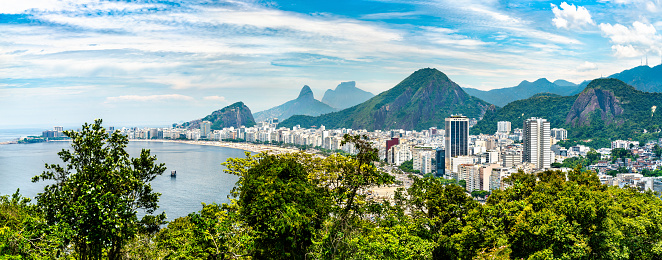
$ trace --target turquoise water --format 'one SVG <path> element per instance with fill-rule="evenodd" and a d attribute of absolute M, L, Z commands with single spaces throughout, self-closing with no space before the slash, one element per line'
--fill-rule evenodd
<path fill-rule="evenodd" d="M 195 145 L 179 143 L 145 142 L 133 141 L 128 144 L 127 150 L 132 157 L 137 157 L 142 149 L 150 149 L 152 154 L 157 156 L 157 162 L 166 164 L 167 170 L 162 176 L 158 176 L 152 183 L 153 190 L 162 193 L 159 204 L 160 208 L 157 212 L 165 211 L 169 221 L 201 209 L 201 202 L 210 203 L 224 203 L 229 201 L 227 196 L 237 180 L 237 176 L 227 174 L 223 172 L 224 167 L 220 164 L 228 158 L 244 156 L 244 152 L 240 150 L 220 147 Z M 31 178 L 43 172 L 45 164 L 63 164 L 56 153 L 70 146 L 70 142 L 50 142 L 46 143 L 0 145 L 0 195 L 12 194 L 19 188 L 22 195 L 26 197 L 33 197 L 43 190 L 45 182 L 32 183 Z M 170 170 L 177 170 L 177 178 L 170 178 Z"/>

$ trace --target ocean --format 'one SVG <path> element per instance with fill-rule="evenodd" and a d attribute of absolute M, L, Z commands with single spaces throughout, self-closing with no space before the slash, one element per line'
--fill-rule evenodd
<path fill-rule="evenodd" d="M 244 157 L 244 151 L 229 148 L 178 143 L 131 141 L 126 149 L 133 158 L 139 156 L 141 149 L 150 149 L 152 155 L 156 155 L 158 163 L 165 163 L 167 170 L 163 175 L 159 176 L 151 183 L 154 191 L 161 193 L 158 213 L 165 211 L 169 221 L 184 216 L 201 209 L 201 203 L 229 203 L 228 195 L 239 177 L 222 172 L 226 168 L 220 164 L 232 157 Z M 56 153 L 64 149 L 69 149 L 71 142 L 48 142 L 48 143 L 0 145 L 0 195 L 6 195 L 13 194 L 18 187 L 22 196 L 34 198 L 49 183 L 45 182 L 32 183 L 31 178 L 43 172 L 45 164 L 63 164 Z M 176 170 L 177 178 L 171 178 L 170 174 L 171 170 Z"/>

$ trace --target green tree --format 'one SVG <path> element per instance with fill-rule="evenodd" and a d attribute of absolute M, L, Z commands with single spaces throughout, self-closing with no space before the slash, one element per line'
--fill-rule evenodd
<path fill-rule="evenodd" d="M 308 178 L 309 174 L 305 166 L 300 163 L 292 156 L 261 155 L 258 164 L 246 171 L 240 178 L 237 186 L 241 188 L 237 197 L 237 206 L 240 219 L 254 231 L 254 241 L 252 256 L 261 259 L 304 259 L 309 247 L 312 243 L 313 236 L 328 216 L 331 205 L 330 191 L 321 186 L 317 180 Z"/>
<path fill-rule="evenodd" d="M 63 149 L 58 155 L 66 165 L 46 164 L 46 171 L 32 179 L 34 183 L 41 180 L 54 182 L 45 187 L 44 192 L 37 195 L 37 205 L 42 209 L 49 224 L 67 230 L 66 243 L 72 243 L 77 259 L 119 259 L 124 245 L 135 237 L 139 231 L 156 231 L 165 218 L 165 213 L 154 216 L 160 194 L 153 191 L 149 182 L 166 170 L 164 164 L 155 164 L 156 157 L 150 155 L 149 150 L 142 150 L 139 158 L 130 158 L 125 149 L 129 139 L 118 132 L 108 133 L 101 125 L 103 120 L 97 119 L 94 124 L 84 124 L 81 132 L 65 131 L 64 134 L 72 139 L 72 150 Z M 147 214 L 139 221 L 137 217 L 137 210 L 144 210 Z"/>

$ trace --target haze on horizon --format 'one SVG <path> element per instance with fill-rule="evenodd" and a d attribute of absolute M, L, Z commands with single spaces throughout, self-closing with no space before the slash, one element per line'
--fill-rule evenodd
<path fill-rule="evenodd" d="M 662 0 L 566 1 L 403 1 L 399 0 L 287 1 L 185 1 L 21 0 L 2 0 L 0 15 L 0 128 L 45 127 L 56 125 L 74 126 L 102 117 L 106 125 L 124 126 L 162 125 L 199 118 L 236 101 L 243 101 L 256 113 L 295 98 L 303 85 L 309 85 L 319 100 L 326 89 L 333 88 L 343 81 L 357 81 L 357 87 L 377 94 L 392 87 L 417 69 L 431 67 L 439 69 L 461 86 L 485 90 L 514 86 L 523 80 L 531 81 L 544 77 L 550 80 L 563 79 L 578 83 L 638 66 L 646 56 L 650 66 L 661 64 L 662 53 Z"/>

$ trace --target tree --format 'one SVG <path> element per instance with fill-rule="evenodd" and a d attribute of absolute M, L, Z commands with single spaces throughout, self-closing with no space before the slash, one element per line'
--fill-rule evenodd
<path fill-rule="evenodd" d="M 313 179 L 308 179 L 308 172 L 305 166 L 298 162 L 294 156 L 288 156 L 262 155 L 258 164 L 251 168 L 243 175 L 238 183 L 241 187 L 237 199 L 237 206 L 240 218 L 246 225 L 254 230 L 253 256 L 258 259 L 305 259 L 308 248 L 312 243 L 313 236 L 328 216 L 331 202 L 330 192 Z"/>
<path fill-rule="evenodd" d="M 36 182 L 41 180 L 55 182 L 46 186 L 43 193 L 39 193 L 37 197 L 38 205 L 44 213 L 48 223 L 67 230 L 66 243 L 73 245 L 78 259 L 119 259 L 124 245 L 140 231 L 156 231 L 165 218 L 165 213 L 158 215 L 150 215 L 158 208 L 157 204 L 160 194 L 153 191 L 149 182 L 166 170 L 164 164 L 155 164 L 156 157 L 150 155 L 149 150 L 142 150 L 139 158 L 130 158 L 125 149 L 129 139 L 118 132 L 108 133 L 101 125 L 103 120 L 97 119 L 92 125 L 84 124 L 81 132 L 65 131 L 64 134 L 72 139 L 72 150 L 63 149 L 58 155 L 66 165 L 46 164 L 46 170 L 40 175 L 34 177 L 32 181 Z M 137 210 L 144 210 L 147 214 L 139 221 L 137 217 Z"/>

